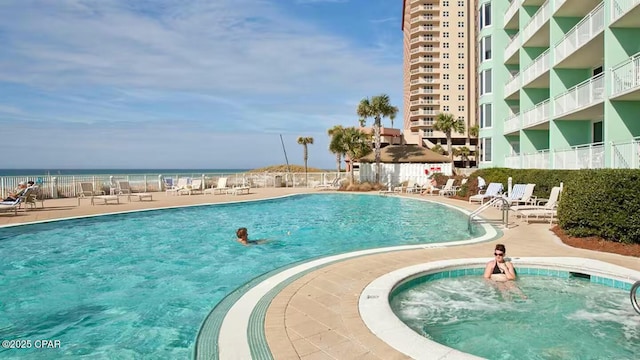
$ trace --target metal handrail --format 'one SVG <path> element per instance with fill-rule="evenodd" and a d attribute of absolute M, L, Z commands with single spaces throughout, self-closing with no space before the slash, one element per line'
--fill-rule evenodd
<path fill-rule="evenodd" d="M 508 222 L 508 213 L 510 206 L 509 202 L 502 196 L 496 196 L 488 202 L 483 204 L 478 208 L 469 214 L 468 225 L 468 231 L 471 232 L 473 219 L 480 213 L 488 208 L 493 206 L 500 202 L 503 210 L 503 221 L 507 226 Z"/>
<path fill-rule="evenodd" d="M 639 314 L 640 314 L 640 305 L 639 305 L 637 297 L 636 298 L 637 291 L 640 287 L 640 280 L 635 282 L 631 289 L 630 294 L 630 299 L 633 307 L 635 311 Z"/>

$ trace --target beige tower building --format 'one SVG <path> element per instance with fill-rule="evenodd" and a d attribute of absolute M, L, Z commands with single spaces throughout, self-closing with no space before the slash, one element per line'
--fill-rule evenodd
<path fill-rule="evenodd" d="M 475 0 L 403 0 L 403 13 L 402 26 L 404 42 L 404 76 L 403 83 L 404 101 L 403 105 L 404 113 L 403 125 L 405 142 L 431 148 L 438 144 L 447 149 L 446 138 L 443 132 L 435 131 L 433 127 L 437 115 L 442 112 L 451 114 L 465 122 L 465 134 L 452 133 L 453 148 L 465 146 L 475 153 L 478 139 L 469 137 L 469 127 L 476 125 L 476 35 Z M 462 166 L 462 158 L 456 157 L 456 166 Z M 475 163 L 475 156 L 471 156 L 472 163 Z"/>

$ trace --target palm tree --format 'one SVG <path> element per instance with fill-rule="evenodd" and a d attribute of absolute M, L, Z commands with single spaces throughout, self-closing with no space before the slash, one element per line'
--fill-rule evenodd
<path fill-rule="evenodd" d="M 336 158 L 337 172 L 340 173 L 341 171 L 341 161 L 342 157 L 346 154 L 346 150 L 344 144 L 344 135 L 345 129 L 341 125 L 337 125 L 332 128 L 328 130 L 328 135 L 331 136 L 329 147 L 330 152 L 336 154 Z"/>
<path fill-rule="evenodd" d="M 371 117 L 374 121 L 373 125 L 374 135 L 376 171 L 376 182 L 380 183 L 380 177 L 381 167 L 380 169 L 381 141 L 380 130 L 382 118 L 388 117 L 392 120 L 395 119 L 398 112 L 398 107 L 390 105 L 390 99 L 388 95 L 382 94 L 383 95 L 374 96 L 370 99 L 368 98 L 362 99 L 357 108 L 357 114 L 361 117 L 360 122 L 361 125 L 365 123 L 367 118 Z"/>
<path fill-rule="evenodd" d="M 435 130 L 444 132 L 447 140 L 448 151 L 447 151 L 452 161 L 453 159 L 452 145 L 451 138 L 452 132 L 454 131 L 457 133 L 463 134 L 465 130 L 465 126 L 464 122 L 460 119 L 455 119 L 453 115 L 449 113 L 439 113 L 433 126 Z"/>
<path fill-rule="evenodd" d="M 313 137 L 298 137 L 297 141 L 299 145 L 300 144 L 303 145 L 304 150 L 303 155 L 304 159 L 305 177 L 305 184 L 309 185 L 308 184 L 308 169 L 307 165 L 308 157 L 308 146 L 309 144 L 313 144 L 314 140 Z"/>
<path fill-rule="evenodd" d="M 454 150 L 454 155 L 456 156 L 460 156 L 462 159 L 463 163 L 463 167 L 466 167 L 467 162 L 469 159 L 470 154 L 471 156 L 471 151 L 467 146 L 463 146 Z"/>
<path fill-rule="evenodd" d="M 370 145 L 371 141 L 371 138 L 369 134 L 365 133 L 359 129 L 354 127 L 344 128 L 343 139 L 343 143 L 346 154 L 349 158 L 351 163 L 350 172 L 350 180 L 352 184 L 355 182 L 353 162 L 358 159 L 369 154 L 372 150 Z"/>
<path fill-rule="evenodd" d="M 430 150 L 437 153 L 441 155 L 444 155 L 446 151 L 442 147 L 440 144 L 437 144 L 430 149 Z"/>
<path fill-rule="evenodd" d="M 479 133 L 479 126 L 477 125 L 475 125 L 469 128 L 469 136 L 476 138 L 478 137 Z"/>

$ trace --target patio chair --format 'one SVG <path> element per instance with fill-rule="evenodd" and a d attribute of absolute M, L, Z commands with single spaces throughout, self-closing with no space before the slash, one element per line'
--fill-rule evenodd
<path fill-rule="evenodd" d="M 340 180 L 341 180 L 339 176 L 336 176 L 330 183 L 319 184 L 314 187 L 320 190 L 334 190 L 339 189 L 340 185 Z"/>
<path fill-rule="evenodd" d="M 487 201 L 497 196 L 499 196 L 503 189 L 502 183 L 490 183 L 484 192 L 482 191 L 478 194 L 474 195 L 469 198 L 469 203 L 475 202 L 479 202 L 482 204 Z"/>
<path fill-rule="evenodd" d="M 90 199 L 91 205 L 95 205 L 95 199 L 103 200 L 105 204 L 111 201 L 119 203 L 119 199 L 117 195 L 105 195 L 105 192 L 102 190 L 95 190 L 93 182 L 79 182 L 78 185 L 78 206 L 80 206 L 80 199 Z"/>
<path fill-rule="evenodd" d="M 185 194 L 190 195 L 194 194 L 195 193 L 202 192 L 202 180 L 200 179 L 195 179 L 193 180 L 192 180 L 191 184 L 186 186 L 185 188 L 178 190 L 178 194 L 181 195 Z"/>
<path fill-rule="evenodd" d="M 556 217 L 557 219 L 557 204 L 561 191 L 560 187 L 553 187 L 549 199 L 539 199 L 539 205 L 535 206 L 518 206 L 516 210 L 516 216 L 523 218 L 528 222 L 533 218 L 537 219 L 544 218 L 549 218 L 550 225 Z"/>
<path fill-rule="evenodd" d="M 519 201 L 523 196 L 527 188 L 527 184 L 514 184 L 509 194 L 503 194 L 503 198 L 510 204 L 514 202 Z M 499 207 L 502 204 L 498 204 Z"/>
<path fill-rule="evenodd" d="M 186 188 L 189 184 L 189 182 L 190 178 L 184 177 L 183 178 L 179 178 L 176 184 L 170 188 L 166 188 L 166 194 L 169 195 L 173 194 L 174 195 L 179 195 L 179 191 Z"/>
<path fill-rule="evenodd" d="M 222 178 L 219 178 L 216 187 L 212 187 L 204 190 L 204 194 L 225 194 L 227 190 L 231 189 L 227 186 L 227 182 L 228 178 L 224 177 L 220 177 Z"/>
<path fill-rule="evenodd" d="M 524 205 L 512 206 L 511 209 L 515 211 L 534 210 L 547 210 L 554 209 L 557 205 L 561 191 L 560 187 L 553 187 L 550 194 L 549 199 L 545 198 L 537 199 L 534 205 Z"/>
<path fill-rule="evenodd" d="M 117 195 L 126 195 L 130 202 L 132 196 L 137 197 L 139 201 L 146 199 L 152 200 L 152 194 L 145 192 L 135 192 L 131 187 L 129 181 L 117 181 Z"/>
<path fill-rule="evenodd" d="M 14 215 L 17 215 L 17 211 L 20 206 L 21 202 L 21 197 L 18 197 L 15 201 L 9 202 L 11 201 L 6 201 L 0 202 L 0 212 L 2 211 L 6 211 L 8 212 L 13 211 Z"/>
<path fill-rule="evenodd" d="M 524 192 L 521 198 L 517 200 L 514 200 L 510 202 L 510 206 L 515 204 L 515 206 L 517 206 L 521 204 L 524 205 L 535 205 L 535 203 L 537 199 L 533 194 L 536 184 L 527 184 L 525 188 Z"/>

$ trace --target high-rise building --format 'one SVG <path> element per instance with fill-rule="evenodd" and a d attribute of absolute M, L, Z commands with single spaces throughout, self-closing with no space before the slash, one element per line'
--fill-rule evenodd
<path fill-rule="evenodd" d="M 476 31 L 475 0 L 404 0 L 402 26 L 404 42 L 404 101 L 403 105 L 404 113 L 403 125 L 405 142 L 431 148 L 439 144 L 446 150 L 447 146 L 445 133 L 433 129 L 438 114 L 447 113 L 464 122 L 465 130 L 463 134 L 452 132 L 452 142 L 454 149 L 465 146 L 472 152 L 476 151 L 477 139 L 469 136 L 469 128 L 476 125 Z M 455 156 L 456 165 L 463 166 L 463 161 L 476 159 L 472 156 L 466 159 L 460 156 Z"/>
<path fill-rule="evenodd" d="M 564 169 L 595 168 L 639 168 L 640 142 L 640 37 L 640 0 L 480 0 L 477 4 L 479 28 L 477 41 L 480 57 L 477 76 L 479 80 L 480 167 L 494 167 Z"/>

